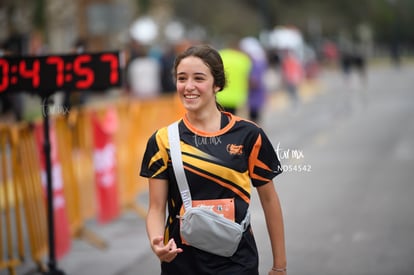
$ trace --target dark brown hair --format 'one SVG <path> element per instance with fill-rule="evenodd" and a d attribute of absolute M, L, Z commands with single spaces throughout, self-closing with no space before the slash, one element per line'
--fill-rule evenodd
<path fill-rule="evenodd" d="M 226 84 L 226 79 L 224 69 L 223 62 L 220 55 L 217 50 L 208 45 L 204 44 L 195 45 L 188 48 L 177 56 L 174 63 L 173 72 L 174 79 L 176 78 L 177 68 L 179 64 L 184 58 L 192 56 L 200 58 L 204 63 L 210 70 L 214 79 L 214 85 L 220 88 L 219 91 L 222 91 Z"/>

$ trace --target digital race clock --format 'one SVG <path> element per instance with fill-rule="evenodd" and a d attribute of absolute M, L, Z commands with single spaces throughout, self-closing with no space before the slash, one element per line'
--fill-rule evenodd
<path fill-rule="evenodd" d="M 121 75 L 120 56 L 119 52 L 105 52 L 103 53 L 90 53 L 59 55 L 37 56 L 9 56 L 0 58 L 0 93 L 11 91 L 30 91 L 42 93 L 46 93 L 62 90 L 100 90 L 121 85 Z"/>

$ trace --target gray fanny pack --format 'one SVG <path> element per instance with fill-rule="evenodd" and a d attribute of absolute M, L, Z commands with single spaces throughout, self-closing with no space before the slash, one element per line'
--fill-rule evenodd
<path fill-rule="evenodd" d="M 170 146 L 170 150 L 174 173 L 176 178 L 182 199 L 185 211 L 184 215 L 178 217 L 181 219 L 180 232 L 185 241 L 192 246 L 210 253 L 226 257 L 232 256 L 237 249 L 243 234 L 250 224 L 250 213 L 248 209 L 246 215 L 240 224 L 232 221 L 216 213 L 211 209 L 200 207 L 193 207 L 190 190 L 184 172 L 181 153 L 179 134 L 177 121 L 168 127 L 168 134 Z"/>

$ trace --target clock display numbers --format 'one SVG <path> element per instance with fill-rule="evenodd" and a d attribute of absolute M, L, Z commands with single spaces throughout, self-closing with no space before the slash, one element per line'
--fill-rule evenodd
<path fill-rule="evenodd" d="M 103 53 L 87 53 L 68 55 L 28 56 L 13 56 L 0 58 L 0 93 L 4 92 L 15 91 L 52 92 L 62 90 L 100 90 L 121 85 L 121 65 L 119 52 L 105 52 Z"/>

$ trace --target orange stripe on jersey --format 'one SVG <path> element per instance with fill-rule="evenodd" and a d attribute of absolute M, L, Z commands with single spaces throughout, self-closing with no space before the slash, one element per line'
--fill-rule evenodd
<path fill-rule="evenodd" d="M 203 153 L 203 156 L 207 157 L 207 159 L 212 161 L 207 161 L 201 158 L 193 157 L 199 155 L 191 155 L 183 154 L 183 159 L 184 163 L 191 163 L 192 166 L 197 167 L 202 167 L 202 169 L 208 173 L 212 174 L 224 179 L 229 182 L 233 182 L 242 189 L 244 189 L 247 193 L 251 193 L 251 181 L 249 177 L 249 171 L 240 172 L 215 163 L 213 161 L 216 158 L 207 154 Z"/>
<path fill-rule="evenodd" d="M 266 170 L 271 171 L 271 169 L 265 164 L 261 161 L 260 161 L 258 157 L 261 146 L 262 140 L 261 135 L 259 135 L 256 142 L 253 147 L 249 159 L 249 170 L 251 178 L 254 179 L 265 181 L 269 181 L 269 179 L 262 177 L 261 176 L 254 173 L 254 169 L 255 167 L 259 167 Z"/>
<path fill-rule="evenodd" d="M 245 201 L 245 202 L 249 204 L 250 202 L 250 198 L 242 192 L 235 187 L 230 184 L 226 183 L 208 175 L 204 174 L 199 171 L 193 169 L 189 167 L 185 166 L 185 168 L 193 173 L 208 179 L 226 188 L 231 190 Z"/>

